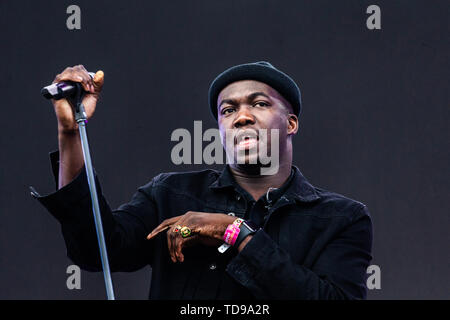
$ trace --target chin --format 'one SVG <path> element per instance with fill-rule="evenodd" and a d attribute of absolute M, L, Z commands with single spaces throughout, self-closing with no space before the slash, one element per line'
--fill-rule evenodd
<path fill-rule="evenodd" d="M 234 163 L 234 167 L 248 174 L 253 175 L 260 175 L 261 173 L 261 164 L 251 164 L 247 163 L 243 164 L 236 163 L 235 165 Z"/>
<path fill-rule="evenodd" d="M 245 150 L 245 152 L 235 150 L 234 155 L 234 160 L 237 165 L 255 165 L 260 163 L 259 159 L 259 155 L 256 149 L 251 149 L 253 150 Z"/>
<path fill-rule="evenodd" d="M 259 160 L 259 158 L 257 154 L 253 154 L 251 155 L 247 154 L 239 157 L 235 156 L 234 159 L 234 166 L 235 166 L 242 169 L 246 171 L 249 171 L 258 170 L 262 167 L 262 163 Z"/>

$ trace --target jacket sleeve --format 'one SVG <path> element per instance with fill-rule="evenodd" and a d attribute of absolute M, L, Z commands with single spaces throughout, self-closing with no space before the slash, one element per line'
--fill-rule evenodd
<path fill-rule="evenodd" d="M 98 177 L 94 170 L 96 186 L 110 267 L 111 271 L 135 271 L 145 266 L 151 261 L 153 249 L 153 241 L 146 240 L 146 235 L 157 226 L 157 216 L 156 207 L 151 194 L 152 181 L 139 188 L 134 194 L 129 202 L 122 205 L 115 210 L 111 210 L 102 192 Z M 32 194 L 60 223 L 67 250 L 68 257 L 81 268 L 90 271 L 101 271 L 102 268 L 89 188 L 84 166 L 78 176 L 67 185 L 53 193 L 43 196 L 39 195 L 31 186 Z M 59 152 L 50 153 L 51 162 L 57 188 L 58 184 Z"/>
<path fill-rule="evenodd" d="M 263 299 L 354 299 L 365 299 L 367 291 L 366 286 L 366 271 L 372 258 L 371 254 L 372 238 L 372 222 L 366 206 L 360 208 L 355 217 L 345 229 L 327 245 L 311 268 L 307 268 L 292 261 L 288 253 L 277 245 L 263 230 L 259 230 L 236 257 L 235 256 L 227 267 L 227 271 L 233 278 L 251 291 L 256 298 Z"/>

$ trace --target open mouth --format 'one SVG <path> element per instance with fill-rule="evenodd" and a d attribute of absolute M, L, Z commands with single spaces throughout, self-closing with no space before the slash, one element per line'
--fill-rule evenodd
<path fill-rule="evenodd" d="M 258 133 L 254 130 L 246 130 L 238 133 L 235 138 L 235 145 L 239 148 L 244 149 L 248 149 L 256 147 L 259 140 Z"/>
<path fill-rule="evenodd" d="M 249 149 L 253 148 L 257 146 L 257 139 L 255 138 L 246 138 L 242 140 L 241 140 L 237 145 L 238 148 L 243 149 Z"/>

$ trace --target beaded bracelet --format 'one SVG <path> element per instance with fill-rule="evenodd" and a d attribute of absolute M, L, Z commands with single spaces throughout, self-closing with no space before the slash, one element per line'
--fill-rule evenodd
<path fill-rule="evenodd" d="M 234 220 L 233 225 L 234 225 L 238 228 L 240 228 L 240 227 L 244 220 L 240 218 L 238 218 Z"/>

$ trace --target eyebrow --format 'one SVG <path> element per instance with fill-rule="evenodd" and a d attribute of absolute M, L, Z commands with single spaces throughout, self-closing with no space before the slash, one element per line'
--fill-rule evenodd
<path fill-rule="evenodd" d="M 270 99 L 270 97 L 266 94 L 262 92 L 255 92 L 250 94 L 246 97 L 247 101 L 251 101 L 255 99 L 258 96 L 263 96 L 267 98 L 268 99 Z M 238 104 L 237 103 L 235 99 L 225 99 L 221 101 L 219 105 L 219 109 L 222 105 L 222 104 L 227 103 L 234 105 Z"/>

